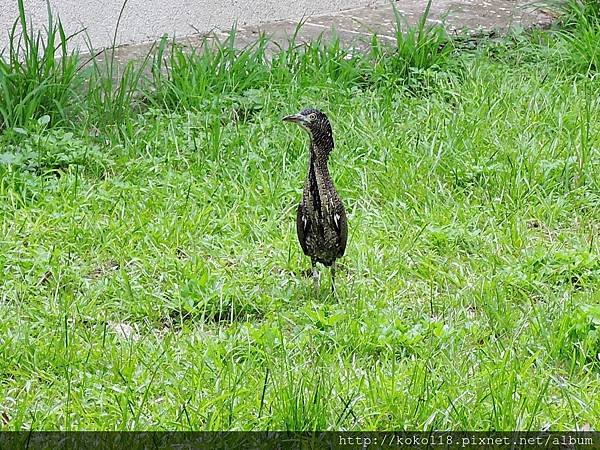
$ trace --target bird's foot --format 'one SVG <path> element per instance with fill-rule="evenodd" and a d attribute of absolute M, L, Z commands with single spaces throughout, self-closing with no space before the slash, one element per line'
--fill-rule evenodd
<path fill-rule="evenodd" d="M 338 266 L 334 260 L 330 270 L 331 274 L 331 285 L 332 295 L 334 299 L 337 298 L 336 294 L 335 283 L 335 279 L 336 273 Z"/>
<path fill-rule="evenodd" d="M 306 270 L 301 270 L 300 273 L 301 276 L 307 278 L 311 278 L 313 275 L 313 270 L 311 269 L 304 269 Z"/>
<path fill-rule="evenodd" d="M 316 267 L 317 266 L 313 266 L 312 271 L 312 277 L 315 291 L 319 294 L 320 288 L 320 273 Z"/>
<path fill-rule="evenodd" d="M 351 269 L 346 265 L 341 263 L 337 263 L 336 261 L 336 268 L 337 272 L 341 272 L 347 275 L 352 273 Z"/>

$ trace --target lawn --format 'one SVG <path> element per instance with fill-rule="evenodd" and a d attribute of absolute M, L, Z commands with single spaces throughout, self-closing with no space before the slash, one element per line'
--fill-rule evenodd
<path fill-rule="evenodd" d="M 350 56 L 335 43 L 295 47 L 266 57 L 266 39 L 240 53 L 225 43 L 215 50 L 193 54 L 165 48 L 170 73 L 159 72 L 156 57 L 153 74 L 141 88 L 134 65 L 120 84 L 103 66 L 65 78 L 69 56 L 45 68 L 63 75 L 34 93 L 40 100 L 23 114 L 0 113 L 0 409 L 2 429 L 125 430 L 339 430 L 514 430 L 600 428 L 600 223 L 600 80 L 597 55 L 585 51 L 600 45 L 600 22 L 587 14 L 588 27 L 574 15 L 560 30 L 530 32 L 497 40 L 447 42 L 436 28 L 398 40 L 398 51 L 389 53 L 374 40 L 370 53 Z M 280 119 L 309 105 L 324 110 L 332 122 L 336 146 L 328 164 L 349 215 L 348 248 L 337 276 L 337 297 L 331 296 L 328 273 L 323 268 L 319 293 L 304 273 L 310 266 L 296 239 L 295 216 L 308 166 L 307 136 Z M 5 62 L 0 94 L 4 105 L 29 105 L 30 99 L 8 78 L 32 80 Z"/>

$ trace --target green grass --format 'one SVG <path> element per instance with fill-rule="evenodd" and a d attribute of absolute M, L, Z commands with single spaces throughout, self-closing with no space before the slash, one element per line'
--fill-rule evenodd
<path fill-rule="evenodd" d="M 554 10 L 559 17 L 557 33 L 559 37 L 555 46 L 560 50 L 559 55 L 563 65 L 567 66 L 571 70 L 582 72 L 597 72 L 600 67 L 600 0 L 548 0 L 548 7 Z"/>
<path fill-rule="evenodd" d="M 437 57 L 447 49 L 436 41 L 426 53 L 436 59 L 412 64 L 410 71 L 395 63 L 403 53 L 348 56 L 337 43 L 295 47 L 267 57 L 265 38 L 241 53 L 233 49 L 233 35 L 213 52 L 186 53 L 175 47 L 165 56 L 172 72 L 158 74 L 137 92 L 139 109 L 119 122 L 100 119 L 91 100 L 79 123 L 76 116 L 59 126 L 38 115 L 25 128 L 0 135 L 0 399 L 3 429 L 65 429 L 296 430 L 353 429 L 570 430 L 587 424 L 600 428 L 600 267 L 598 235 L 600 140 L 600 80 L 591 69 L 579 70 L 561 58 L 552 59 L 559 36 L 545 34 L 539 39 L 522 38 Z M 307 164 L 307 138 L 279 119 L 309 104 L 324 109 L 331 118 L 337 143 L 329 165 L 349 213 L 350 241 L 338 275 L 338 298 L 331 298 L 326 275 L 318 296 L 302 273 L 309 265 L 296 241 L 294 221 Z M 113 106 L 122 111 L 122 97 Z"/>
<path fill-rule="evenodd" d="M 66 36 L 60 20 L 55 21 L 51 11 L 49 2 L 47 2 L 48 22 L 43 32 L 29 28 L 23 1 L 18 0 L 19 15 L 9 33 L 9 46 L 0 56 L 0 130 L 25 127 L 45 115 L 55 125 L 61 124 L 71 112 L 76 94 L 78 79 L 77 75 L 78 55 L 68 51 L 69 40 L 74 36 Z"/>

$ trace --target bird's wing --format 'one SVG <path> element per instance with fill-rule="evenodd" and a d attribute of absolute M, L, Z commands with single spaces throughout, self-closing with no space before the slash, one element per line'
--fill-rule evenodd
<path fill-rule="evenodd" d="M 334 228 L 335 228 L 338 240 L 338 252 L 337 256 L 338 258 L 343 256 L 345 252 L 347 241 L 347 232 L 348 230 L 347 219 L 344 207 L 341 202 L 336 205 L 334 215 Z"/>
<path fill-rule="evenodd" d="M 308 255 L 308 250 L 306 242 L 306 238 L 308 230 L 310 226 L 310 221 L 306 212 L 305 208 L 302 203 L 300 203 L 297 210 L 297 215 L 296 226 L 298 239 L 303 251 L 305 255 Z"/>

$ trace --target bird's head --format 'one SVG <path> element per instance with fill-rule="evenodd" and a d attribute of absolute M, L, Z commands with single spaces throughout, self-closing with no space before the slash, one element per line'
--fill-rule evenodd
<path fill-rule="evenodd" d="M 291 122 L 297 124 L 309 134 L 314 145 L 320 149 L 329 152 L 333 149 L 334 143 L 332 133 L 332 128 L 328 118 L 324 113 L 316 109 L 310 108 L 306 108 L 299 112 L 300 113 L 290 115 L 283 118 L 283 121 Z"/>

